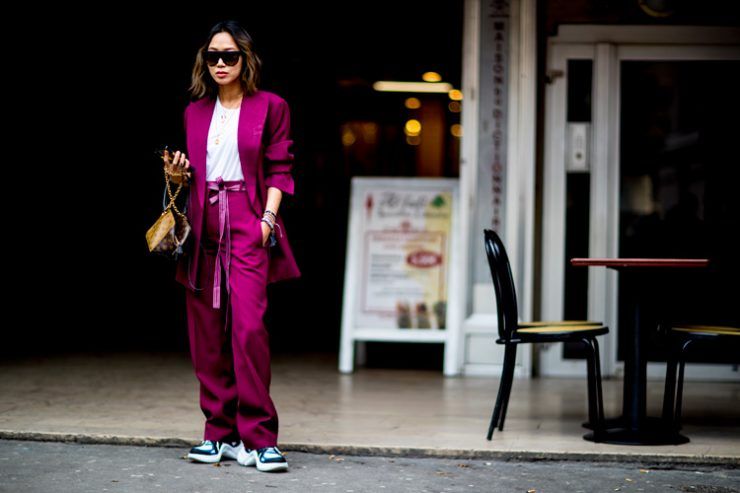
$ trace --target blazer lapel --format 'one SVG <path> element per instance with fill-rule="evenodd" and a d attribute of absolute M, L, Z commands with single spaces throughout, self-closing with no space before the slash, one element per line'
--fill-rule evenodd
<path fill-rule="evenodd" d="M 249 194 L 249 203 L 257 216 L 262 217 L 261 205 L 258 201 L 259 196 L 257 175 L 258 171 L 257 167 L 262 166 L 261 159 L 261 144 L 268 106 L 266 98 L 259 91 L 252 95 L 243 97 L 241 105 L 238 127 L 238 145 L 242 171 Z"/>
<path fill-rule="evenodd" d="M 209 98 L 205 98 L 198 104 L 194 105 L 193 110 L 193 114 L 189 117 L 193 119 L 193 127 L 189 133 L 191 139 L 188 144 L 191 155 L 190 157 L 191 165 L 194 169 L 194 180 L 197 202 L 199 205 L 199 210 L 203 210 L 205 199 L 207 151 L 207 140 L 216 101 Z"/>

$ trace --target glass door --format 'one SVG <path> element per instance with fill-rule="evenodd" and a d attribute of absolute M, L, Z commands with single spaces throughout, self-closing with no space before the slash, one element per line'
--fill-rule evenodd
<path fill-rule="evenodd" d="M 620 47 L 617 53 L 619 60 L 619 201 L 618 244 L 619 255 L 625 257 L 708 258 L 715 263 L 711 271 L 680 271 L 667 276 L 654 295 L 653 311 L 643 314 L 644 323 L 653 324 L 664 315 L 678 322 L 703 323 L 709 325 L 738 324 L 737 303 L 740 298 L 737 279 L 740 272 L 736 258 L 740 250 L 737 243 L 740 221 L 736 186 L 740 181 L 740 156 L 737 145 L 740 128 L 740 58 L 737 50 L 717 47 L 692 47 L 687 54 L 679 47 Z M 687 378 L 738 379 L 735 355 L 716 345 L 705 347 L 697 345 L 689 355 L 693 364 L 687 366 Z M 617 362 L 622 360 L 624 347 L 622 321 L 628 321 L 625 311 L 632 287 L 620 281 L 617 296 L 619 300 Z M 667 351 L 658 332 L 648 338 L 647 355 L 648 361 L 665 361 Z M 648 373 L 663 376 L 662 365 L 648 365 Z"/>
<path fill-rule="evenodd" d="M 546 96 L 545 161 L 543 181 L 542 319 L 598 319 L 610 326 L 610 334 L 602 339 L 602 366 L 605 374 L 620 375 L 622 366 L 622 335 L 628 331 L 620 327 L 630 290 L 613 272 L 600 268 L 570 268 L 568 260 L 573 257 L 709 257 L 722 264 L 714 273 L 682 272 L 656 294 L 656 305 L 678 320 L 717 324 L 735 322 L 732 306 L 739 300 L 736 237 L 740 227 L 740 213 L 735 190 L 740 182 L 740 154 L 736 143 L 740 134 L 740 50 L 735 46 L 580 44 L 551 45 Z M 556 344 L 540 349 L 540 370 L 544 375 L 584 375 L 579 347 Z M 730 364 L 734 355 L 719 352 L 693 354 L 695 363 L 687 366 L 687 378 L 738 379 L 737 367 Z M 650 342 L 648 375 L 663 377 L 665 351 L 657 335 Z M 657 310 L 644 316 L 657 319 Z"/>
<path fill-rule="evenodd" d="M 595 45 L 558 44 L 550 47 L 546 93 L 545 165 L 543 179 L 544 194 L 542 268 L 543 280 L 541 313 L 543 320 L 573 319 L 578 320 L 588 319 L 589 271 L 582 268 L 574 268 L 564 259 L 589 256 L 591 229 L 590 218 L 593 160 L 591 144 L 594 127 L 594 73 Z M 538 345 L 540 372 L 547 375 L 583 375 L 583 355 L 580 344 L 558 344 Z"/>

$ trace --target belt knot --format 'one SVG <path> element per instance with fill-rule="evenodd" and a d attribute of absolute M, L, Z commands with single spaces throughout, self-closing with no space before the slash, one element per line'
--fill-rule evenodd
<path fill-rule="evenodd" d="M 207 182 L 209 190 L 218 190 L 218 193 L 209 198 L 210 205 L 219 202 L 219 239 L 215 265 L 213 291 L 213 301 L 212 305 L 214 309 L 220 308 L 221 295 L 221 268 L 222 264 L 221 255 L 222 245 L 225 234 L 226 238 L 225 254 L 226 258 L 224 264 L 227 294 L 230 293 L 229 273 L 231 250 L 231 234 L 228 199 L 227 191 L 241 191 L 246 189 L 244 180 L 231 181 L 227 183 L 220 175 L 216 180 Z"/>

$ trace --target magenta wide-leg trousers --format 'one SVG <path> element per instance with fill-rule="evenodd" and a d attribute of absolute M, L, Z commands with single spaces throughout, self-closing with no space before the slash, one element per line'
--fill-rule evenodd
<path fill-rule="evenodd" d="M 242 440 L 246 448 L 258 448 L 277 445 L 278 416 L 269 392 L 271 376 L 269 338 L 263 319 L 267 305 L 266 288 L 267 284 L 269 246 L 262 246 L 261 218 L 256 216 L 249 206 L 244 181 L 219 181 L 208 183 L 202 239 L 203 248 L 196 285 L 202 289 L 196 292 L 186 289 L 186 305 L 191 357 L 195 372 L 200 384 L 200 406 L 206 418 L 204 440 Z"/>

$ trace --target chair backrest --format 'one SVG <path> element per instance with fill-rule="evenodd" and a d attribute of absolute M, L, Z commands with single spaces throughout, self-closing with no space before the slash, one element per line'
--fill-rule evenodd
<path fill-rule="evenodd" d="M 484 240 L 486 252 L 496 296 L 499 338 L 505 341 L 509 341 L 515 333 L 518 325 L 518 311 L 516 293 L 509 260 L 503 243 L 498 235 L 493 230 L 485 229 L 484 234 Z"/>

